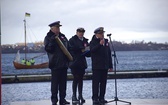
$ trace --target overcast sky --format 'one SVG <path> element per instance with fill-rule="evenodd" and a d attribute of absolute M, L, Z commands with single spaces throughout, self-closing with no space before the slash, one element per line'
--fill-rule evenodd
<path fill-rule="evenodd" d="M 31 13 L 31 17 L 26 17 L 27 23 L 27 30 L 28 42 L 43 41 L 46 34 L 49 30 L 48 24 L 59 20 L 63 26 L 61 28 L 61 32 L 65 34 L 68 39 L 74 35 L 75 35 L 77 27 L 83 27 L 86 29 L 85 36 L 90 40 L 93 35 L 93 32 L 96 28 L 101 26 L 105 28 L 105 35 L 111 33 L 112 33 L 112 40 L 122 41 L 126 42 L 130 42 L 133 40 L 145 40 L 146 42 L 150 41 L 159 42 L 168 42 L 168 0 L 1 0 L 1 33 L 2 35 L 1 40 L 1 44 L 13 44 L 19 42 L 24 42 L 24 28 L 23 21 L 25 17 L 25 12 Z"/>

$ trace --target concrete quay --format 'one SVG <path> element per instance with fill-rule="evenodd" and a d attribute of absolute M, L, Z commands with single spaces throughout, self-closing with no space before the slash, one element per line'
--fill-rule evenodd
<path fill-rule="evenodd" d="M 128 102 L 131 102 L 131 104 L 126 103 L 117 101 L 117 105 L 168 105 L 168 99 L 120 99 Z M 10 105 L 52 105 L 50 100 L 42 100 L 38 101 L 25 101 L 11 102 Z M 85 101 L 87 102 L 83 104 L 74 104 L 77 105 L 93 105 L 92 102 L 92 101 L 93 100 L 89 99 Z M 116 100 L 115 102 L 111 102 L 104 105 L 116 105 Z M 70 105 L 75 105 L 71 103 Z M 71 102 L 71 100 L 68 101 Z M 111 100 L 113 100 L 112 98 Z"/>
<path fill-rule="evenodd" d="M 108 79 L 112 79 L 116 78 L 118 79 L 135 78 L 149 78 L 164 77 L 168 77 L 168 70 L 136 70 L 132 71 L 134 70 L 128 71 L 129 70 L 125 71 L 117 71 L 116 74 L 113 72 L 108 72 Z M 34 74 L 32 75 L 10 75 L 2 76 L 2 84 L 11 83 L 17 83 L 34 82 L 46 82 L 51 80 L 51 74 L 37 74 L 39 75 Z M 84 80 L 91 80 L 92 78 L 92 73 L 86 73 L 84 76 Z M 70 73 L 68 73 L 68 77 L 67 75 L 68 80 L 72 80 L 73 78 L 72 74 Z"/>

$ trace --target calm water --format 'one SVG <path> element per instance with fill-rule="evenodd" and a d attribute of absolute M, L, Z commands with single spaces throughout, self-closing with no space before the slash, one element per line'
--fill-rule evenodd
<path fill-rule="evenodd" d="M 117 51 L 116 54 L 118 59 L 117 70 L 143 70 L 156 69 L 160 70 L 161 69 L 168 69 L 168 51 Z M 13 63 L 12 63 L 16 54 L 2 54 L 2 75 L 17 74 L 33 74 L 50 73 L 50 71 L 48 68 L 44 69 L 25 70 L 16 70 L 13 65 Z M 47 55 L 46 55 L 41 58 L 37 58 L 36 61 L 36 63 L 40 63 L 43 62 L 48 61 Z M 87 57 L 88 67 L 87 71 L 90 71 L 91 69 L 91 59 Z M 31 54 L 33 53 L 29 54 L 29 56 L 30 58 L 39 54 L 36 53 Z M 24 54 L 21 54 L 21 58 L 24 57 Z M 70 73 L 70 70 L 69 71 Z"/>
<path fill-rule="evenodd" d="M 134 99 L 138 98 L 139 99 L 151 99 L 155 98 L 168 99 L 168 78 L 147 78 L 143 79 L 121 79 L 117 80 L 118 82 L 118 97 L 122 99 L 123 98 Z M 157 69 L 168 69 L 168 51 L 120 51 L 122 52 L 117 52 L 116 51 L 119 64 L 117 64 L 117 70 L 136 70 Z M 7 84 L 2 84 L 2 105 L 10 105 L 10 102 L 21 101 L 25 101 L 46 100 L 50 100 L 51 93 L 50 91 L 50 87 L 51 83 L 49 82 L 45 82 L 41 83 L 29 83 Z M 14 74 L 19 74 L 50 73 L 49 69 L 20 70 L 15 70 L 15 69 L 12 62 L 13 62 L 15 55 L 16 54 L 2 54 L 2 73 L 3 75 Z M 85 99 L 91 99 L 92 93 L 91 87 L 92 85 L 91 79 L 86 81 L 84 81 L 84 83 L 83 94 Z M 107 84 L 106 93 L 106 98 L 109 99 L 114 99 L 115 95 L 114 88 L 114 80 L 108 80 Z M 72 81 L 68 81 L 67 84 L 67 99 L 71 101 L 72 91 Z M 36 59 L 36 63 L 44 62 L 48 60 L 46 55 L 41 58 Z M 90 58 L 87 58 L 88 66 L 87 72 L 91 69 L 91 62 Z M 37 55 L 39 54 L 30 54 L 29 58 Z M 21 54 L 21 58 L 25 55 Z M 37 97 L 32 97 L 35 96 Z"/>
<path fill-rule="evenodd" d="M 168 78 L 143 78 L 139 79 L 121 79 L 117 80 L 118 92 L 118 98 L 121 99 L 168 99 Z M 22 101 L 29 101 L 46 100 L 50 100 L 51 94 L 50 89 L 51 83 L 49 82 L 41 82 L 37 83 L 28 83 L 8 84 L 3 84 L 2 87 L 2 105 L 10 105 L 11 102 Z M 113 100 L 115 96 L 115 92 L 114 87 L 115 89 L 114 80 L 108 80 L 107 82 L 106 95 L 105 94 L 106 99 L 108 99 Z M 90 80 L 85 80 L 83 86 L 84 84 L 83 91 L 83 95 L 87 102 L 87 99 L 91 99 L 92 95 L 92 81 Z M 66 99 L 71 100 L 72 92 L 72 81 L 68 81 L 67 84 L 67 92 Z"/>

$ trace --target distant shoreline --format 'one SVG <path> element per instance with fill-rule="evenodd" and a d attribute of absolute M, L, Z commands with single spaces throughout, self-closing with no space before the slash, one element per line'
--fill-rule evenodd
<path fill-rule="evenodd" d="M 118 51 L 122 51 L 120 52 L 125 51 L 168 51 L 168 49 L 164 50 L 115 50 Z M 16 54 L 18 52 L 3 52 L 0 54 Z M 27 52 L 30 53 L 47 53 L 45 52 Z M 24 54 L 24 52 L 20 52 L 20 54 Z"/>
<path fill-rule="evenodd" d="M 151 42 L 137 41 L 133 41 L 130 43 L 126 43 L 118 41 L 113 41 L 113 45 L 115 50 L 118 51 L 155 51 L 164 50 L 168 50 L 168 42 L 162 43 Z M 1 45 L 1 48 L 2 54 L 7 53 L 17 53 L 18 49 L 20 52 L 20 53 L 24 53 L 26 48 L 28 53 L 45 53 L 45 48 L 43 42 L 38 42 L 40 43 L 31 43 L 27 44 L 27 47 L 25 48 L 24 44 L 20 44 L 8 45 Z"/>

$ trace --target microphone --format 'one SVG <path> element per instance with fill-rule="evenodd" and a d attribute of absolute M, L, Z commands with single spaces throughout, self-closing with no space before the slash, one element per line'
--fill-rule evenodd
<path fill-rule="evenodd" d="M 107 36 L 111 36 L 113 34 L 109 33 L 111 34 L 107 34 Z"/>

